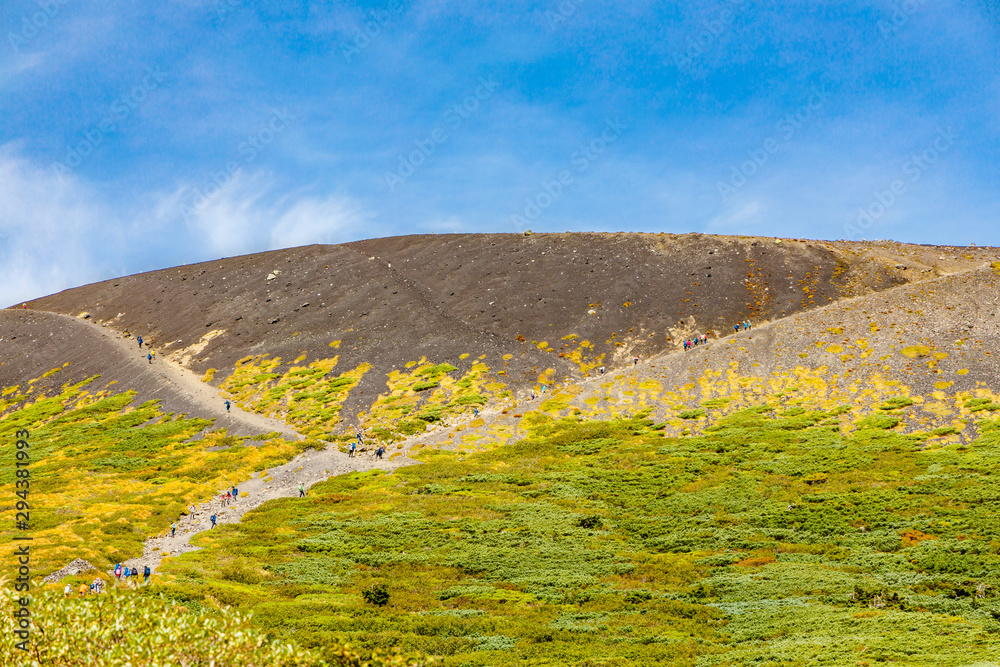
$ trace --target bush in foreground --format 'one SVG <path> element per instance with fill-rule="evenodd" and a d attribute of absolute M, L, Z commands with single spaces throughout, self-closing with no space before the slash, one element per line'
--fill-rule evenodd
<path fill-rule="evenodd" d="M 323 662 L 315 652 L 302 649 L 292 644 L 269 640 L 264 633 L 251 626 L 249 616 L 229 609 L 206 609 L 198 613 L 161 599 L 118 591 L 90 597 L 63 599 L 58 592 L 34 592 L 31 599 L 32 631 L 28 652 L 18 649 L 14 614 L 17 595 L 8 588 L 0 587 L 0 664 L 28 667 L 114 667 L 140 664 L 146 667 L 190 667 L 203 665 L 253 667 L 319 667 L 327 665 L 349 667 L 416 667 L 427 663 L 409 661 L 402 657 L 379 657 L 364 659 L 345 646 L 331 652 L 336 657 L 333 663 Z"/>

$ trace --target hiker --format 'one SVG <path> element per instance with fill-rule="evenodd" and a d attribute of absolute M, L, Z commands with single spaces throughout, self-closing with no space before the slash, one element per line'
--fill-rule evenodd
<path fill-rule="evenodd" d="M 298 487 L 299 492 L 299 496 L 300 498 L 305 496 L 305 493 L 304 486 L 301 482 Z"/>
<path fill-rule="evenodd" d="M 126 565 L 123 569 L 123 576 L 127 585 L 128 581 L 130 574 L 130 568 Z"/>
<path fill-rule="evenodd" d="M 120 581 L 122 573 L 122 567 L 120 563 L 117 563 L 114 569 L 114 573 L 117 579 Z"/>
<path fill-rule="evenodd" d="M 87 594 L 87 585 L 83 583 L 81 583 L 79 589 L 78 589 L 80 597 L 85 597 Z"/>
<path fill-rule="evenodd" d="M 356 452 L 357 443 L 352 441 L 352 442 L 349 449 L 349 457 L 354 457 Z"/>
<path fill-rule="evenodd" d="M 473 411 L 474 413 L 474 417 L 478 417 L 479 411 L 478 412 L 478 407 L 474 407 Z"/>
<path fill-rule="evenodd" d="M 229 412 L 230 412 L 231 404 L 229 400 L 227 399 L 225 402 L 226 411 Z"/>
<path fill-rule="evenodd" d="M 599 371 L 600 375 L 606 374 L 605 373 L 605 368 L 603 365 L 599 367 Z"/>
<path fill-rule="evenodd" d="M 530 396 L 530 400 L 534 400 L 535 398 L 535 392 L 533 387 L 531 390 Z"/>
<path fill-rule="evenodd" d="M 147 359 L 149 364 L 153 363 L 152 362 L 152 353 L 147 353 Z"/>
<path fill-rule="evenodd" d="M 64 589 L 64 597 L 69 597 L 72 595 L 72 591 L 71 584 L 67 583 Z"/>
<path fill-rule="evenodd" d="M 217 518 L 215 514 L 212 514 L 210 518 L 211 524 L 211 528 L 215 528 L 216 526 Z"/>
<path fill-rule="evenodd" d="M 361 434 L 360 430 L 356 435 L 357 435 L 357 443 L 359 446 L 363 446 L 362 432 Z"/>
<path fill-rule="evenodd" d="M 376 456 L 379 460 L 383 459 L 383 456 L 385 451 L 385 447 L 384 445 L 380 445 L 376 452 Z"/>
<path fill-rule="evenodd" d="M 148 584 L 151 573 L 151 570 L 148 564 L 144 568 L 144 584 Z"/>
<path fill-rule="evenodd" d="M 174 537 L 176 530 L 176 522 L 172 522 L 171 527 L 171 537 Z"/>
<path fill-rule="evenodd" d="M 638 364 L 639 358 L 636 354 L 633 359 L 634 366 L 636 366 Z"/>
<path fill-rule="evenodd" d="M 737 325 L 734 325 L 734 330 L 735 332 L 739 332 L 739 324 L 735 324 Z"/>
<path fill-rule="evenodd" d="M 138 347 L 141 349 L 143 344 L 143 340 L 140 334 L 139 336 L 137 336 Z"/>
<path fill-rule="evenodd" d="M 232 496 L 234 499 L 238 499 L 239 493 L 237 487 L 234 486 L 232 490 Z"/>

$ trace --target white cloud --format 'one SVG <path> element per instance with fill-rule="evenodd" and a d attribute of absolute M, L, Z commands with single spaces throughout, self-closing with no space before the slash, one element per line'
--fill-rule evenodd
<path fill-rule="evenodd" d="M 171 200 L 183 202 L 177 211 L 185 210 L 188 233 L 195 237 L 193 241 L 212 256 L 223 256 L 320 243 L 338 243 L 363 235 L 369 217 L 358 202 L 349 197 L 334 195 L 317 196 L 300 191 L 275 197 L 277 186 L 273 177 L 260 172 L 248 175 L 241 168 L 226 186 L 207 197 L 193 199 L 194 189 L 184 188 L 180 197 L 172 195 Z"/>
<path fill-rule="evenodd" d="M 220 257 L 318 243 L 338 243 L 370 234 L 370 217 L 354 199 L 339 195 L 311 194 L 303 189 L 282 195 L 273 178 L 261 173 L 246 176 L 241 172 L 185 220 L 181 212 L 190 204 L 192 188 L 185 186 L 168 193 L 141 194 L 133 200 L 103 196 L 75 174 L 57 175 L 53 169 L 23 158 L 18 144 L 0 145 L 0 308 L 89 282 L 132 273 Z"/>
<path fill-rule="evenodd" d="M 51 169 L 29 162 L 20 156 L 16 144 L 0 145 L 0 266 L 4 272 L 0 284 L 0 304 L 6 305 L 56 291 L 93 278 L 97 273 L 95 259 L 89 249 L 108 246 L 114 231 L 108 210 L 71 176 L 60 177 Z"/>

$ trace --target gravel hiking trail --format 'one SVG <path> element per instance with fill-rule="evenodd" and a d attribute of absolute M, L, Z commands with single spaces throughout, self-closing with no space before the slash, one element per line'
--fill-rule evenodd
<path fill-rule="evenodd" d="M 164 557 L 199 550 L 189 542 L 196 534 L 212 529 L 211 516 L 216 515 L 218 525 L 238 523 L 246 513 L 268 501 L 280 498 L 292 498 L 300 496 L 298 486 L 302 484 L 307 494 L 311 486 L 337 475 L 378 469 L 388 471 L 417 463 L 401 454 L 392 459 L 376 459 L 371 452 L 360 453 L 353 458 L 340 451 L 332 444 L 319 451 L 308 449 L 287 463 L 253 475 L 250 480 L 234 481 L 240 497 L 225 507 L 219 494 L 209 501 L 194 506 L 187 515 L 178 518 L 176 532 L 172 537 L 169 529 L 162 535 L 148 538 L 145 543 L 143 556 L 122 562 L 122 565 L 141 570 L 148 565 L 154 573 Z"/>
<path fill-rule="evenodd" d="M 202 381 L 199 376 L 167 357 L 155 355 L 151 364 L 147 359 L 148 347 L 139 348 L 135 338 L 127 338 L 109 327 L 67 315 L 58 316 L 83 323 L 98 332 L 108 341 L 120 348 L 130 361 L 128 371 L 146 384 L 169 386 L 199 409 L 200 413 L 194 416 L 213 419 L 215 429 L 226 428 L 230 434 L 266 434 L 276 432 L 291 440 L 299 440 L 303 437 L 283 421 L 243 410 L 233 404 L 228 412 L 225 407 L 225 399 L 210 385 Z"/>
<path fill-rule="evenodd" d="M 363 451 L 353 458 L 342 452 L 329 442 L 321 451 L 309 449 L 285 464 L 254 474 L 250 480 L 233 480 L 241 496 L 224 507 L 220 496 L 227 490 L 221 490 L 212 499 L 192 507 L 187 515 L 176 518 L 177 529 L 172 538 L 168 529 L 163 535 L 147 538 L 142 556 L 124 561 L 122 565 L 142 571 L 147 564 L 154 573 L 164 556 L 178 554 L 199 549 L 189 542 L 193 536 L 211 528 L 211 515 L 216 515 L 218 525 L 239 522 L 245 513 L 270 500 L 298 496 L 300 483 L 307 490 L 316 483 L 341 474 L 379 469 L 388 471 L 417 462 L 400 453 L 389 459 L 376 459 L 370 451 Z M 304 437 L 282 421 L 242 410 L 233 404 L 227 413 L 224 398 L 210 385 L 204 382 L 194 373 L 169 358 L 156 356 L 151 364 L 146 357 L 146 348 L 139 349 L 137 341 L 107 327 L 66 315 L 60 315 L 95 328 L 106 339 L 126 352 L 131 373 L 145 381 L 169 386 L 201 409 L 197 416 L 215 419 L 214 428 L 242 427 L 239 431 L 264 434 L 276 432 L 290 439 L 299 440 Z"/>

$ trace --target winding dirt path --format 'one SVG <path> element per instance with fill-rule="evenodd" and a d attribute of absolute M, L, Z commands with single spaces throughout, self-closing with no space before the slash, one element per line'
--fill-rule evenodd
<path fill-rule="evenodd" d="M 112 328 L 68 315 L 56 314 L 56 316 L 84 324 L 100 334 L 103 338 L 119 348 L 129 358 L 129 370 L 137 377 L 148 376 L 161 385 L 169 385 L 200 409 L 200 414 L 195 416 L 214 419 L 213 429 L 227 428 L 230 433 L 266 434 L 276 432 L 291 440 L 298 440 L 304 437 L 283 421 L 240 409 L 234 402 L 228 412 L 225 407 L 225 400 L 214 387 L 202 381 L 198 375 L 165 356 L 155 355 L 151 364 L 147 359 L 147 346 L 140 349 L 135 338 L 127 338 Z"/>
<path fill-rule="evenodd" d="M 193 507 L 193 511 L 178 520 L 175 534 L 171 536 L 169 529 L 164 535 L 147 538 L 143 555 L 123 562 L 123 566 L 142 569 L 148 565 L 154 573 L 164 557 L 199 550 L 190 541 L 196 534 L 212 529 L 211 516 L 216 515 L 218 525 L 238 523 L 246 513 L 271 500 L 279 498 L 293 498 L 299 496 L 299 484 L 303 485 L 306 492 L 315 484 L 337 475 L 377 469 L 389 471 L 418 463 L 402 454 L 393 459 L 376 460 L 370 452 L 350 457 L 331 444 L 319 451 L 309 449 L 287 463 L 254 475 L 238 484 L 239 499 L 224 507 L 220 495 Z"/>

